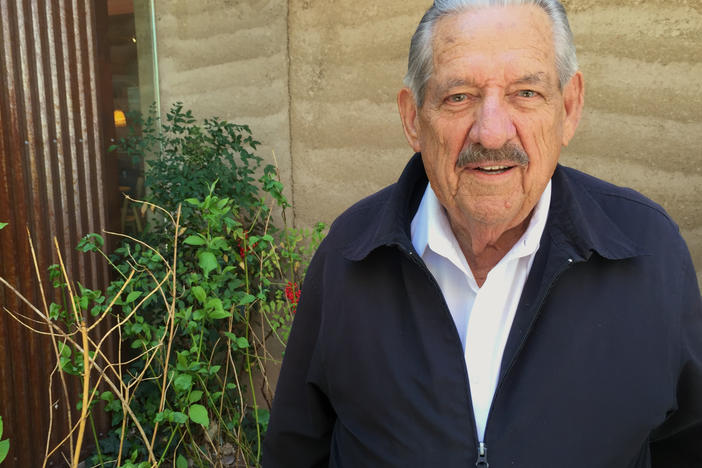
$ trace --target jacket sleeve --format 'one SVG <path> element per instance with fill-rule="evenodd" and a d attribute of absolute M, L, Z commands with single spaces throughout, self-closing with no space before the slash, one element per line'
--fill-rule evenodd
<path fill-rule="evenodd" d="M 677 408 L 651 436 L 652 468 L 681 468 L 702 466 L 702 301 L 694 269 L 688 255 L 683 268 L 684 272 L 680 287 L 675 289 L 680 295 L 683 310 L 680 320 L 680 360 L 677 387 Z"/>
<path fill-rule="evenodd" d="M 332 430 L 336 417 L 324 390 L 324 377 L 320 343 L 323 317 L 322 311 L 323 265 L 319 251 L 310 265 L 304 282 L 300 299 L 286 349 L 273 403 L 269 425 L 264 441 L 262 464 L 264 468 L 307 468 L 328 466 Z"/>

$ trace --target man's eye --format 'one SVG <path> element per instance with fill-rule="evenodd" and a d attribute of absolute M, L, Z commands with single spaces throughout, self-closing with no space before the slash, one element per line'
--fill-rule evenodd
<path fill-rule="evenodd" d="M 467 95 L 465 94 L 457 94 L 449 96 L 448 101 L 452 103 L 458 103 L 463 102 L 467 99 Z"/>
<path fill-rule="evenodd" d="M 518 92 L 519 97 L 532 98 L 537 96 L 537 94 L 535 91 L 531 90 L 522 90 Z"/>

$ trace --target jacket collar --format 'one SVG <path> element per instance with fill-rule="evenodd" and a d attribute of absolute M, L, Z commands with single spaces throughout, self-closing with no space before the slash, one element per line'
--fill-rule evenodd
<path fill-rule="evenodd" d="M 607 196 L 605 193 L 598 193 L 578 182 L 574 178 L 590 177 L 572 169 L 566 168 L 559 164 L 552 177 L 553 196 L 546 228 L 554 243 L 571 252 L 575 260 L 588 260 L 593 252 L 609 260 L 620 260 L 645 254 L 632 239 L 623 233 L 616 222 L 603 208 L 601 203 L 595 197 Z"/>
<path fill-rule="evenodd" d="M 372 234 L 368 236 L 359 237 L 342 250 L 343 255 L 348 259 L 354 261 L 362 260 L 374 249 L 384 246 L 397 246 L 406 251 L 412 250 L 410 228 L 411 220 L 418 207 L 428 182 L 420 153 L 415 153 L 406 166 L 397 182 L 389 188 L 389 194 L 387 200 L 380 210 L 367 220 L 368 224 L 365 231 Z"/>
<path fill-rule="evenodd" d="M 576 260 L 586 260 L 595 252 L 605 258 L 613 260 L 628 258 L 643 254 L 633 241 L 624 234 L 588 191 L 581 188 L 574 180 L 568 169 L 558 165 L 552 177 L 552 199 L 544 235 L 550 235 L 554 243 L 562 247 Z M 397 182 L 389 188 L 389 193 L 385 203 L 367 222 L 366 236 L 358 237 L 341 251 L 347 259 L 354 261 L 362 260 L 375 249 L 384 246 L 396 246 L 406 251 L 412 250 L 410 224 L 420 202 L 428 181 L 420 154 L 416 152 L 410 160 Z"/>

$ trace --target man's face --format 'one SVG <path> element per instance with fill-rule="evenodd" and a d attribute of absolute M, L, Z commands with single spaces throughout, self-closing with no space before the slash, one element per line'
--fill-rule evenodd
<path fill-rule="evenodd" d="M 435 26 L 433 45 L 433 73 L 427 84 L 424 103 L 418 110 L 408 89 L 401 91 L 398 100 L 407 137 L 415 151 L 421 151 L 426 171 L 433 189 L 453 222 L 473 227 L 477 225 L 503 232 L 520 224 L 527 218 L 541 195 L 556 166 L 562 145 L 568 144 L 578 122 L 583 99 L 582 78 L 579 72 L 562 91 L 559 85 L 550 19 L 540 8 L 533 6 L 511 6 L 474 9 L 442 18 Z M 497 149 L 512 146 L 526 153 L 529 164 L 521 165 L 502 155 L 500 161 L 475 162 L 457 166 L 460 152 L 471 145 L 478 148 Z"/>

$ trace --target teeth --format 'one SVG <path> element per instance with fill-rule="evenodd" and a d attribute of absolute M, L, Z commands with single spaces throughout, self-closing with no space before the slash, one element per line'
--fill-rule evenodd
<path fill-rule="evenodd" d="M 482 170 L 489 171 L 494 171 L 505 170 L 509 168 L 509 166 L 485 166 L 487 167 L 483 167 L 479 168 Z"/>

